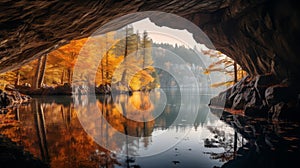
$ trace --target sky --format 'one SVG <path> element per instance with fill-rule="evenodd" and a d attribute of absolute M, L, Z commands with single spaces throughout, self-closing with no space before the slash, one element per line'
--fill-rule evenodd
<path fill-rule="evenodd" d="M 174 45 L 176 44 L 188 46 L 192 48 L 193 47 L 198 44 L 197 43 L 194 39 L 191 33 L 186 30 L 181 30 L 169 28 L 164 26 L 160 27 L 156 25 L 149 20 L 149 17 L 145 19 L 141 20 L 132 24 L 135 31 L 137 30 L 141 33 L 145 31 L 147 31 L 149 36 L 154 42 L 159 43 L 168 43 Z"/>

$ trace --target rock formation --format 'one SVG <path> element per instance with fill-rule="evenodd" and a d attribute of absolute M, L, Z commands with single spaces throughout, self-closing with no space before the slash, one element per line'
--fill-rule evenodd
<path fill-rule="evenodd" d="M 15 87 L 11 85 L 7 85 L 5 88 L 5 91 L 2 91 L 0 88 L 0 111 L 1 109 L 1 108 L 5 108 L 15 106 L 13 105 L 24 103 L 30 100 L 31 98 L 29 96 L 21 94 L 18 90 L 14 88 Z"/>
<path fill-rule="evenodd" d="M 244 114 L 248 116 L 260 117 L 264 117 L 273 120 L 284 119 L 295 120 L 299 120 L 300 116 L 299 110 L 300 108 L 300 100 L 298 96 L 299 92 L 296 91 L 298 87 L 290 84 L 287 80 L 281 81 L 277 81 L 275 76 L 270 74 L 271 75 L 260 75 L 255 78 L 247 77 L 240 81 L 232 87 L 225 91 L 220 93 L 219 95 L 211 99 L 210 104 L 212 108 L 219 107 L 225 107 L 225 110 L 230 111 L 240 110 Z"/>
<path fill-rule="evenodd" d="M 30 60 L 40 56 L 68 42 L 73 39 L 77 39 L 88 36 L 98 28 L 111 20 L 127 14 L 142 11 L 156 10 L 166 12 L 173 13 L 186 18 L 194 23 L 198 26 L 209 36 L 216 48 L 234 59 L 246 70 L 252 75 L 263 74 L 272 72 L 280 76 L 297 75 L 300 70 L 300 59 L 297 55 L 297 44 L 299 44 L 299 11 L 293 2 L 276 0 L 260 0 L 248 2 L 244 1 L 221 0 L 199 1 L 195 0 L 189 1 L 170 0 L 162 1 L 155 0 L 121 1 L 91 1 L 93 0 L 63 2 L 58 0 L 50 1 L 35 1 L 23 0 L 19 1 L 5 0 L 0 3 L 1 12 L 0 17 L 1 28 L 0 35 L 1 39 L 0 46 L 0 72 L 4 72 L 22 65 Z M 110 29 L 118 28 L 122 25 L 113 25 Z M 172 27 L 176 28 L 181 27 L 175 23 Z M 156 24 L 163 26 L 158 20 Z"/>

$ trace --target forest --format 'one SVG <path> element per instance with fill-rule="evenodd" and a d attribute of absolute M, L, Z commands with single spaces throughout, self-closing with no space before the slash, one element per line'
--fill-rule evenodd
<path fill-rule="evenodd" d="M 231 59 L 220 52 L 206 48 L 200 52 L 208 57 L 216 60 L 207 67 L 203 64 L 198 67 L 194 67 L 194 61 L 201 62 L 201 60 L 193 60 L 197 57 L 194 49 L 187 48 L 183 45 L 173 45 L 165 43 L 154 43 L 146 31 L 140 33 L 132 27 L 128 26 L 120 30 L 107 33 L 103 35 L 83 39 L 73 40 L 69 43 L 15 70 L 0 75 L 0 89 L 5 89 L 6 86 L 14 87 L 22 93 L 30 95 L 55 95 L 59 94 L 68 95 L 74 94 L 71 84 L 77 83 L 80 87 L 80 94 L 89 93 L 89 88 L 95 88 L 96 93 L 102 94 L 111 92 L 111 85 L 117 86 L 117 91 L 146 91 L 162 86 L 167 87 L 171 87 L 172 83 L 168 81 L 169 77 L 162 72 L 157 70 L 153 66 L 152 54 L 163 54 L 160 56 L 168 55 L 168 53 L 175 53 L 185 61 L 195 72 L 200 80 L 211 73 L 216 71 L 223 72 L 228 76 L 230 80 L 218 82 L 211 85 L 212 87 L 216 87 L 224 85 L 230 86 L 247 74 Z M 153 53 L 152 48 L 161 48 L 171 52 L 161 53 Z M 73 75 L 75 65 L 82 70 L 80 74 Z M 85 62 L 78 61 L 79 55 L 84 55 Z M 95 55 L 96 52 L 98 60 L 91 59 L 91 55 Z M 86 87 L 82 87 L 80 81 L 85 81 Z M 96 78 L 92 79 L 91 74 L 95 73 L 96 70 Z M 92 67 L 95 61 L 98 62 L 97 66 Z M 88 40 L 92 45 L 86 45 Z"/>

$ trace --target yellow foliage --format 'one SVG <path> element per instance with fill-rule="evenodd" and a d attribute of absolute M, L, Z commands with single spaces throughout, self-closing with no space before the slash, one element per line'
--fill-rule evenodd
<path fill-rule="evenodd" d="M 122 87 L 125 91 L 128 86 L 136 91 L 144 87 L 154 87 L 149 83 L 154 82 L 154 78 L 152 75 L 155 70 L 151 65 L 153 62 L 151 56 L 151 50 L 145 49 L 145 47 L 150 48 L 151 46 L 151 40 L 147 37 L 147 33 L 144 33 L 143 41 L 142 39 L 141 41 L 139 35 L 133 33 L 133 29 L 130 28 L 128 36 L 129 41 L 125 42 L 124 39 L 119 39 L 115 32 L 110 32 L 101 36 L 95 36 L 71 41 L 67 44 L 51 52 L 47 56 L 47 61 L 43 83 L 49 86 L 55 86 L 59 84 L 75 82 L 81 83 L 86 81 L 97 86 L 101 84 L 108 84 L 120 82 L 124 77 L 124 72 L 127 71 L 128 83 L 124 83 Z M 37 68 L 37 59 L 17 70 L 20 74 L 20 84 L 28 83 L 33 84 Z M 4 87 L 7 84 L 14 84 L 17 79 L 17 71 L 9 72 L 0 75 L 0 89 Z M 81 73 L 73 75 L 74 68 L 75 64 L 79 68 Z M 126 47 L 128 51 L 125 59 L 124 53 Z M 147 65 L 147 69 L 143 70 L 145 65 Z M 96 78 L 92 78 L 96 72 Z M 135 53 L 135 57 L 131 55 Z M 128 46 L 124 47 L 126 43 Z"/>

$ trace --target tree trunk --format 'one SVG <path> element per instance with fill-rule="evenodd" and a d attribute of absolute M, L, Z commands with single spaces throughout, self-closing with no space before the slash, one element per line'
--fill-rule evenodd
<path fill-rule="evenodd" d="M 128 34 L 128 28 L 126 25 L 125 34 L 125 44 L 124 55 L 124 59 L 126 59 L 128 52 L 128 36 L 127 38 Z M 121 83 L 123 85 L 127 86 L 126 81 L 126 79 L 127 69 L 125 69 L 122 74 Z"/>
<path fill-rule="evenodd" d="M 38 62 L 34 78 L 33 83 L 33 89 L 38 89 L 39 83 L 39 79 L 41 68 L 42 64 L 41 66 L 42 62 L 42 58 L 41 56 L 38 60 Z"/>
<path fill-rule="evenodd" d="M 136 58 L 138 58 L 139 46 L 139 41 L 140 43 L 139 37 L 139 33 L 137 30 L 136 37 Z"/>
<path fill-rule="evenodd" d="M 20 83 L 20 73 L 18 69 L 16 76 L 15 86 L 18 86 Z"/>
<path fill-rule="evenodd" d="M 68 68 L 68 72 L 67 70 L 68 74 L 68 82 L 70 85 L 72 81 L 72 77 L 73 71 L 72 73 L 72 68 Z"/>
<path fill-rule="evenodd" d="M 107 86 L 108 82 L 107 82 L 109 77 L 108 66 L 108 44 L 107 33 L 106 35 L 106 56 L 105 54 L 106 58 L 106 74 L 105 78 L 106 77 L 105 83 Z"/>
<path fill-rule="evenodd" d="M 237 83 L 238 80 L 237 75 L 237 64 L 234 60 L 234 83 Z"/>
<path fill-rule="evenodd" d="M 43 161 L 47 163 L 49 163 L 49 156 L 47 140 L 46 133 L 46 126 L 44 113 L 42 105 L 36 100 L 35 99 L 32 103 L 33 110 L 34 114 L 34 120 L 36 128 L 37 138 L 38 136 L 38 142 L 40 149 L 40 153 Z"/>
<path fill-rule="evenodd" d="M 38 59 L 38 63 L 36 71 L 34 78 L 33 84 L 33 88 L 36 89 L 40 88 L 42 83 L 43 83 L 44 76 L 46 67 L 47 55 L 46 55 L 44 56 L 43 56 Z"/>
<path fill-rule="evenodd" d="M 125 34 L 125 45 L 124 56 L 124 60 L 127 56 L 128 52 L 128 28 L 126 25 Z"/>
<path fill-rule="evenodd" d="M 46 55 L 42 57 L 42 62 L 41 67 L 40 71 L 41 69 L 38 82 L 38 88 L 40 88 L 44 80 L 45 71 L 46 69 L 47 55 Z"/>
<path fill-rule="evenodd" d="M 65 70 L 63 68 L 61 79 L 61 84 L 64 84 L 64 82 Z"/>
<path fill-rule="evenodd" d="M 103 61 L 101 59 L 101 80 L 102 78 L 101 84 L 104 84 L 104 70 Z"/>
<path fill-rule="evenodd" d="M 142 68 L 144 69 L 145 68 L 145 64 L 146 50 L 146 36 L 144 31 L 143 38 L 143 64 Z"/>

